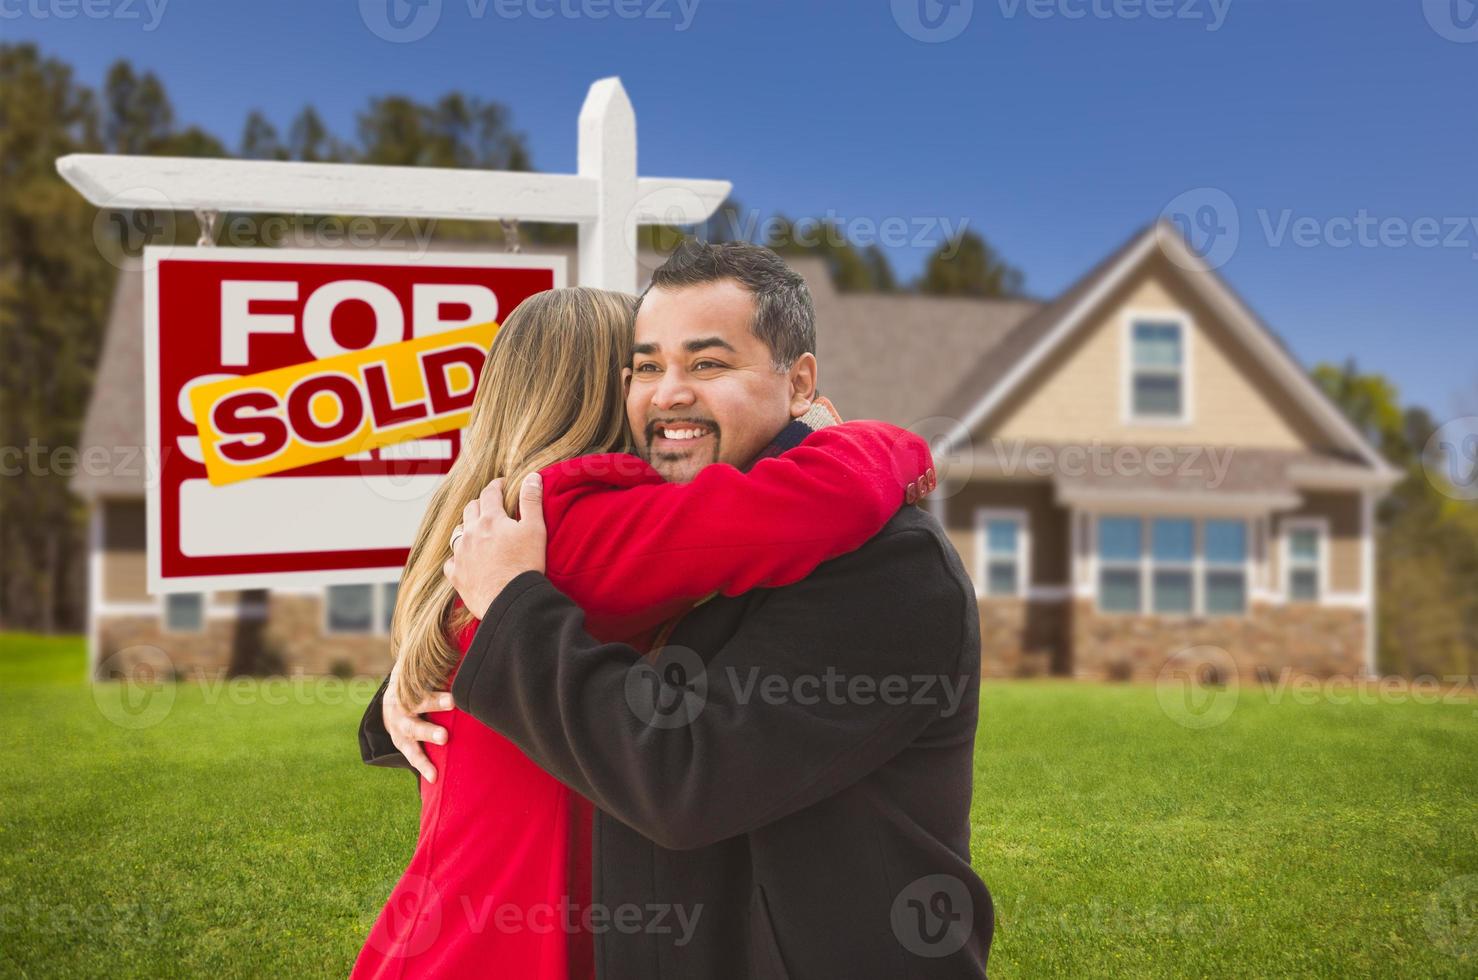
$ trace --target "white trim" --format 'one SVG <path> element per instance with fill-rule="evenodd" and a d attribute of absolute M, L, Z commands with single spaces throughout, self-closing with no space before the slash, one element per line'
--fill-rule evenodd
<path fill-rule="evenodd" d="M 1303 503 L 1303 497 L 1295 492 L 1264 492 L 1180 491 L 1083 487 L 1069 482 L 1057 481 L 1056 494 L 1058 503 L 1086 510 L 1123 512 L 1125 508 L 1147 508 L 1156 513 L 1247 515 L 1251 516 L 1272 511 L 1295 509 Z"/>
<path fill-rule="evenodd" d="M 320 606 L 320 630 L 322 636 L 378 636 L 383 637 L 389 634 L 385 597 L 386 585 L 398 584 L 398 577 L 394 582 L 364 581 L 339 584 L 368 586 L 371 590 L 371 620 L 370 629 L 366 630 L 334 629 L 330 628 L 329 612 L 330 604 L 328 587 L 323 588 Z"/>
<path fill-rule="evenodd" d="M 1195 332 L 1195 321 L 1186 313 L 1176 310 L 1163 310 L 1127 309 L 1122 313 L 1120 365 L 1120 421 L 1124 426 L 1169 427 L 1184 427 L 1194 423 L 1192 337 Z M 1181 346 L 1181 361 L 1175 372 L 1180 380 L 1180 414 L 1175 417 L 1137 416 L 1134 411 L 1134 378 L 1137 371 L 1133 356 L 1134 330 L 1137 324 L 1154 322 L 1173 324 L 1179 329 Z M 1171 374 L 1167 369 L 1157 373 Z"/>
<path fill-rule="evenodd" d="M 1070 586 L 1060 585 L 1033 585 L 1028 588 L 1025 597 L 1028 602 L 1049 603 L 1062 602 L 1072 598 L 1073 594 Z"/>
<path fill-rule="evenodd" d="M 1104 279 L 1077 303 L 1052 331 L 1020 358 L 997 383 L 987 390 L 962 421 L 962 426 L 947 437 L 938 455 L 944 455 L 957 449 L 962 436 L 967 439 L 980 422 L 1012 392 L 1078 325 L 1085 315 L 1116 288 L 1148 253 L 1155 243 L 1154 234 L 1145 234 L 1123 257 Z"/>
<path fill-rule="evenodd" d="M 94 497 L 91 501 L 88 525 L 88 571 L 87 648 L 87 681 L 95 680 L 100 659 L 100 634 L 99 611 L 103 604 L 103 553 L 104 521 L 103 509 L 106 499 Z"/>
<path fill-rule="evenodd" d="M 1330 559 L 1329 518 L 1322 516 L 1302 515 L 1282 518 L 1279 523 L 1280 542 L 1280 563 L 1278 588 L 1286 604 L 1337 605 L 1342 601 L 1330 589 L 1329 563 Z M 1314 567 L 1318 579 L 1316 600 L 1311 604 L 1293 600 L 1291 586 L 1293 566 L 1291 558 L 1291 532 L 1301 529 L 1313 529 L 1317 534 L 1318 557 Z M 1359 595 L 1352 592 L 1343 595 Z"/>
<path fill-rule="evenodd" d="M 1235 514 L 1185 514 L 1159 511 L 1137 512 L 1121 511 L 1091 512 L 1092 551 L 1092 579 L 1087 597 L 1093 599 L 1095 614 L 1107 616 L 1151 616 L 1175 619 L 1243 619 L 1251 614 L 1253 602 L 1260 598 L 1255 582 L 1255 516 Z M 1140 547 L 1137 561 L 1118 559 L 1103 562 L 1099 556 L 1100 524 L 1104 518 L 1126 518 L 1140 521 Z M 1153 551 L 1153 524 L 1158 519 L 1188 520 L 1192 523 L 1193 551 L 1191 560 L 1156 562 Z M 1205 526 L 1208 521 L 1236 521 L 1243 525 L 1244 558 L 1240 565 L 1207 562 L 1205 556 Z M 1140 585 L 1140 602 L 1138 611 L 1103 609 L 1100 585 L 1101 572 L 1105 569 L 1138 570 Z M 1192 579 L 1192 610 L 1185 612 L 1159 612 L 1154 607 L 1154 574 L 1161 570 L 1190 572 Z M 1206 607 L 1205 580 L 1208 572 L 1239 571 L 1243 575 L 1244 607 L 1240 612 L 1211 612 Z"/>
<path fill-rule="evenodd" d="M 1110 294 L 1149 256 L 1156 245 L 1175 254 L 1168 256 L 1171 265 L 1190 271 L 1182 277 L 1214 305 L 1222 306 L 1228 326 L 1280 377 L 1287 389 L 1337 441 L 1361 455 L 1379 474 L 1392 474 L 1393 468 L 1321 392 L 1303 368 L 1272 337 L 1267 328 L 1212 270 L 1187 247 L 1173 226 L 1163 220 L 1148 228 L 1099 282 L 1075 303 L 1054 329 L 1036 343 L 998 382 L 987 390 L 965 416 L 962 426 L 947 437 L 940 453 L 956 451 L 982 421 L 1012 393 L 1084 320 Z"/>
<path fill-rule="evenodd" d="M 1031 545 L 1031 531 L 1028 511 L 1020 508 L 1000 508 L 980 507 L 975 509 L 975 585 L 977 597 L 1000 598 L 1027 597 L 1032 590 L 1030 561 Z M 1016 548 L 1016 590 L 1008 595 L 990 593 L 988 589 L 989 562 L 987 524 L 997 520 L 1009 520 L 1017 523 Z"/>
<path fill-rule="evenodd" d="M 1362 573 L 1362 592 L 1365 604 L 1365 666 L 1367 677 L 1378 677 L 1377 652 L 1377 638 L 1378 612 L 1376 600 L 1377 572 L 1375 504 L 1376 496 L 1374 492 L 1367 490 L 1361 493 Z"/>

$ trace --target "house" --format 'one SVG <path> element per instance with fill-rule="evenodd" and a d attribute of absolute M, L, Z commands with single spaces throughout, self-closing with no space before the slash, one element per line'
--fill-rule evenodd
<path fill-rule="evenodd" d="M 1059 674 L 1090 678 L 1152 677 L 1181 648 L 1214 645 L 1243 668 L 1357 675 L 1373 672 L 1374 584 L 1373 506 L 1396 475 L 1221 278 L 1198 260 L 1168 225 L 1145 228 L 1052 302 L 838 293 L 817 257 L 791 261 L 811 286 L 817 313 L 820 386 L 846 416 L 886 419 L 933 440 L 941 486 L 928 500 L 972 574 L 981 614 L 983 667 L 992 676 Z M 115 672 L 131 649 L 162 648 L 177 670 L 266 669 L 375 674 L 389 669 L 387 634 L 394 585 L 358 585 L 152 597 L 145 590 L 143 466 L 114 465 L 105 473 L 83 471 L 73 485 L 91 507 L 89 653 L 95 675 Z M 119 276 L 83 446 L 141 447 L 144 443 L 141 271 L 127 267 Z M 647 270 L 662 257 L 645 254 Z"/>

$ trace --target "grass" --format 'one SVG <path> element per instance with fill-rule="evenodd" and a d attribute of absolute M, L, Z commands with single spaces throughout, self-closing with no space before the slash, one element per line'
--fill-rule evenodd
<path fill-rule="evenodd" d="M 1180 726 L 1162 710 L 1154 687 L 1017 682 L 986 685 L 975 777 L 971 859 L 996 896 L 998 921 L 992 975 L 1474 976 L 1478 969 L 1478 720 L 1474 703 L 1365 703 L 1243 688 L 1228 720 L 1203 731 Z M 343 976 L 413 846 L 418 805 L 410 776 L 360 766 L 352 730 L 372 688 L 367 682 L 178 684 L 139 699 L 125 685 L 85 685 L 80 640 L 0 635 L 0 975 Z"/>

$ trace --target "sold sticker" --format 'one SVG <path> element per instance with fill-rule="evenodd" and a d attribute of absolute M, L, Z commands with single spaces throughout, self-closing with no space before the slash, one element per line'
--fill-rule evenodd
<path fill-rule="evenodd" d="M 378 346 L 277 369 L 198 385 L 189 393 L 210 484 L 224 485 L 464 427 L 468 423 L 480 371 L 499 324 L 487 323 Z"/>

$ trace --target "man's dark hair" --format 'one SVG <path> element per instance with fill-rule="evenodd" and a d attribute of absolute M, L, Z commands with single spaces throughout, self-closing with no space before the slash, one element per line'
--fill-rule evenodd
<path fill-rule="evenodd" d="M 714 244 L 691 239 L 683 242 L 654 273 L 649 287 L 671 290 L 728 279 L 734 280 L 754 295 L 756 306 L 752 330 L 769 347 L 776 368 L 787 369 L 803 354 L 816 352 L 815 315 L 809 290 L 803 278 L 795 272 L 771 249 L 757 245 L 737 242 Z"/>

